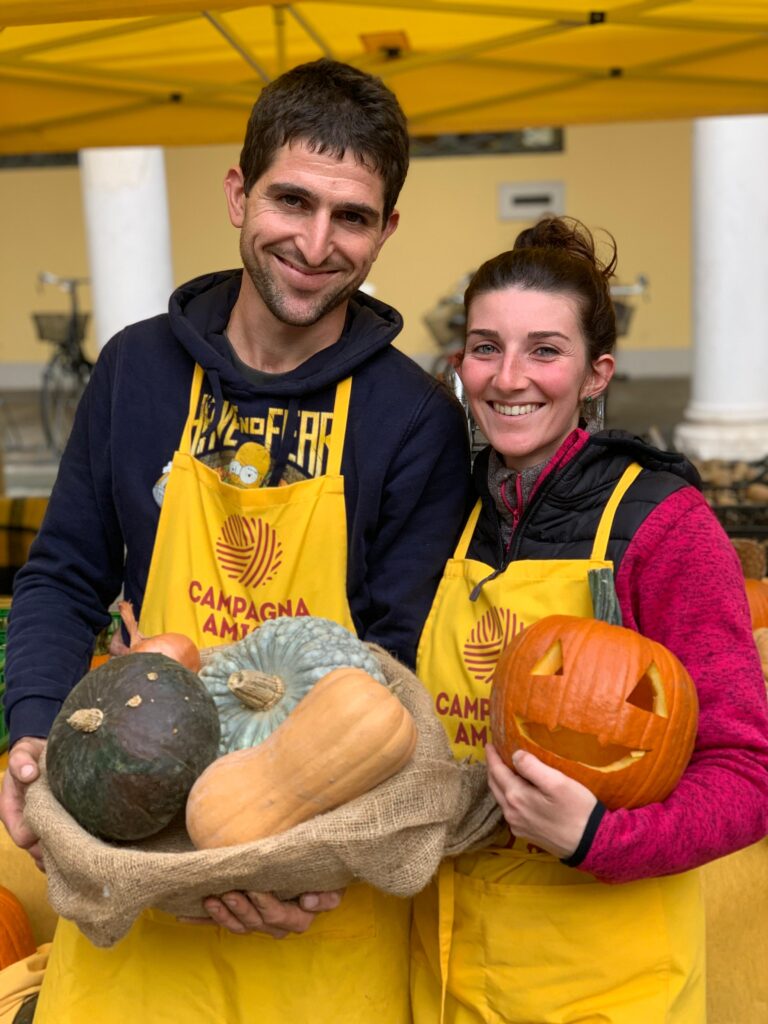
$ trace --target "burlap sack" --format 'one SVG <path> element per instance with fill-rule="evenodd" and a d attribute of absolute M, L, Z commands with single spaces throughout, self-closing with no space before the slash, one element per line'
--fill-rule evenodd
<path fill-rule="evenodd" d="M 41 839 L 51 905 L 62 916 L 72 920 L 96 946 L 110 946 L 126 934 L 137 916 L 148 907 L 179 915 L 200 916 L 202 898 L 235 889 L 271 891 L 286 899 L 304 892 L 341 888 L 358 879 L 389 893 L 407 898 L 426 886 L 443 858 L 487 843 L 502 818 L 488 789 L 484 765 L 455 762 L 427 691 L 413 674 L 379 648 L 371 646 L 379 658 L 387 683 L 414 717 L 419 737 L 412 761 L 390 779 L 358 799 L 266 840 L 218 850 L 195 851 L 181 823 L 132 846 L 104 843 L 84 831 L 55 800 L 47 784 L 44 767 L 40 779 L 29 788 L 25 819 Z"/>

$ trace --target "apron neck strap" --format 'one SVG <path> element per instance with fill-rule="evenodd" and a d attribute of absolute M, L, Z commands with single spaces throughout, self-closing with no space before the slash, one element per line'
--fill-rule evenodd
<path fill-rule="evenodd" d="M 633 462 L 624 471 L 612 493 L 603 511 L 595 537 L 591 555 L 591 560 L 605 561 L 614 518 L 619 504 L 626 492 L 642 470 L 641 464 Z"/>
<path fill-rule="evenodd" d="M 179 451 L 186 453 L 191 453 L 193 430 L 200 436 L 200 425 L 196 420 L 198 415 L 200 394 L 204 377 L 204 372 L 200 364 L 195 364 L 190 392 L 188 413 L 183 433 L 179 445 Z M 202 417 L 202 409 L 199 413 Z"/>
<path fill-rule="evenodd" d="M 352 378 L 348 377 L 337 384 L 335 397 L 331 430 L 328 440 L 328 456 L 326 468 L 326 475 L 340 475 L 342 457 L 348 414 L 352 383 Z"/>
<path fill-rule="evenodd" d="M 479 498 L 471 513 L 462 533 L 454 554 L 454 558 L 460 560 L 465 559 L 471 539 L 478 521 L 482 506 L 482 502 Z"/>

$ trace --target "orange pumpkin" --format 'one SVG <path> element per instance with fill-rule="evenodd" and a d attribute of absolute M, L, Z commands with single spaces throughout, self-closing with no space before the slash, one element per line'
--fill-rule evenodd
<path fill-rule="evenodd" d="M 751 620 L 753 630 L 768 626 L 768 584 L 761 579 L 748 578 L 744 580 Z"/>
<path fill-rule="evenodd" d="M 584 784 L 609 808 L 634 807 L 665 799 L 676 785 L 693 752 L 698 716 L 698 702 L 695 686 L 681 662 L 662 645 L 620 625 L 594 619 L 569 616 L 547 616 L 518 634 L 502 653 L 494 673 L 489 719 L 494 744 L 508 766 L 515 749 L 529 750 L 545 763 Z M 618 618 L 618 603 L 613 594 L 610 617 Z M 608 613 L 601 607 L 601 619 Z"/>
<path fill-rule="evenodd" d="M 0 970 L 36 952 L 36 945 L 27 913 L 18 898 L 7 888 L 0 886 Z"/>

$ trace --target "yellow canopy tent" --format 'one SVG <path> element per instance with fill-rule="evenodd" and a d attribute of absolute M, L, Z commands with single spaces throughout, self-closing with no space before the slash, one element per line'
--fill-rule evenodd
<path fill-rule="evenodd" d="M 219 143 L 240 141 L 249 108 L 262 85 L 285 68 L 327 54 L 380 74 L 399 95 L 415 134 L 498 131 L 531 126 L 765 112 L 768 108 L 768 0 L 556 0 L 524 4 L 462 0 L 228 0 L 210 0 L 204 10 L 190 0 L 0 0 L 0 153 L 44 152 L 102 145 Z"/>

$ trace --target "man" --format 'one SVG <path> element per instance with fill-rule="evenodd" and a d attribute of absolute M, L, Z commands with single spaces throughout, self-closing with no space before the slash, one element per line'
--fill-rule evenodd
<path fill-rule="evenodd" d="M 402 326 L 397 312 L 357 290 L 398 222 L 395 204 L 408 168 L 408 137 L 402 110 L 383 83 L 344 64 L 323 60 L 291 70 L 262 91 L 251 115 L 239 166 L 228 171 L 225 186 L 230 220 L 239 230 L 243 270 L 205 275 L 175 291 L 167 314 L 126 328 L 105 347 L 82 402 L 43 526 L 26 567 L 17 576 L 7 662 L 7 711 L 13 748 L 0 802 L 0 813 L 14 840 L 38 856 L 35 839 L 21 822 L 25 786 L 35 777 L 44 739 L 64 696 L 86 669 L 95 634 L 107 620 L 106 608 L 122 588 L 139 612 L 144 635 L 172 630 L 189 634 L 203 647 L 234 640 L 275 615 L 318 615 L 336 620 L 413 664 L 415 647 L 443 565 L 453 549 L 467 504 L 468 442 L 460 408 L 445 391 L 390 345 Z M 139 1005 L 148 1020 L 233 1024 L 245 1020 L 395 1024 L 408 1020 L 408 905 L 362 885 L 343 894 L 306 894 L 297 906 L 260 893 L 229 893 L 207 899 L 200 914 L 223 928 L 197 928 L 150 911 L 116 947 L 98 951 L 65 921 L 59 928 L 37 1014 L 45 1022 L 122 1021 Z"/>

